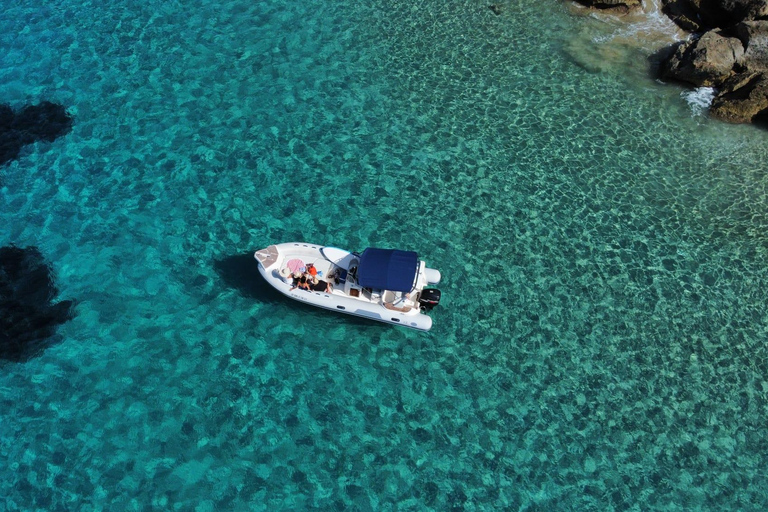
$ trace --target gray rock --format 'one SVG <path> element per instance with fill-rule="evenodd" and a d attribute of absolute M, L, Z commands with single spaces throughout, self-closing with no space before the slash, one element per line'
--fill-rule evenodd
<path fill-rule="evenodd" d="M 727 37 L 718 31 L 708 31 L 699 38 L 680 44 L 668 60 L 662 64 L 662 77 L 690 83 L 697 86 L 718 86 L 733 74 L 733 66 L 744 56 L 744 49 L 740 40 L 734 37 Z"/>
<path fill-rule="evenodd" d="M 662 11 L 679 26 L 685 30 L 692 32 L 700 32 L 706 30 L 700 12 L 700 6 L 701 0 L 662 0 Z"/>
<path fill-rule="evenodd" d="M 732 123 L 741 123 L 764 122 L 768 121 L 768 73 L 743 73 L 733 76 L 724 83 L 720 91 L 714 99 L 710 109 L 710 116 Z"/>
<path fill-rule="evenodd" d="M 742 21 L 759 19 L 768 17 L 768 0 L 662 0 L 662 11 L 666 14 L 681 27 L 692 32 L 699 32 L 717 28 L 728 28 Z"/>
<path fill-rule="evenodd" d="M 746 20 L 754 20 L 768 17 L 768 0 L 710 0 L 710 3 L 716 4 L 725 16 L 734 22 Z"/>
<path fill-rule="evenodd" d="M 740 58 L 738 63 L 747 70 L 755 72 L 768 71 L 768 20 L 762 20 L 758 21 L 746 21 L 738 24 L 735 28 L 735 34 L 741 41 L 745 49 L 743 56 Z"/>

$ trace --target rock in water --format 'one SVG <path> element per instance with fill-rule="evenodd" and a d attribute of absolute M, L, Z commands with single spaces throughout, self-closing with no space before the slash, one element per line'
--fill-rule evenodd
<path fill-rule="evenodd" d="M 50 268 L 36 247 L 20 248 L 13 246 L 0 247 L 0 359 L 15 361 L 24 361 L 39 354 L 51 341 L 57 326 L 72 318 L 72 301 L 51 302 L 58 293 Z"/>
<path fill-rule="evenodd" d="M 0 165 L 3 165 L 17 158 L 22 147 L 40 140 L 52 142 L 58 137 L 68 133 L 72 127 L 73 119 L 62 105 L 45 101 L 37 105 L 29 105 L 24 107 L 16 113 L 7 105 L 0 105 Z"/>
<path fill-rule="evenodd" d="M 576 0 L 576 2 L 587 7 L 612 12 L 618 14 L 624 14 L 642 8 L 642 0 Z"/>
<path fill-rule="evenodd" d="M 662 0 L 662 11 L 666 14 L 676 23 L 684 29 L 693 32 L 704 32 L 711 29 L 720 28 L 729 28 L 741 21 L 763 19 L 768 18 L 768 2 L 764 0 Z"/>
<path fill-rule="evenodd" d="M 720 91 L 714 99 L 709 113 L 714 117 L 732 123 L 757 123 L 763 125 L 768 124 L 768 73 L 747 73 L 736 75 L 725 82 Z"/>
<path fill-rule="evenodd" d="M 727 37 L 718 31 L 713 30 L 706 33 L 700 37 L 686 42 L 680 43 L 673 55 L 663 64 L 663 76 L 690 83 L 697 86 L 717 86 L 732 75 L 734 66 L 744 55 L 744 48 L 740 40 L 735 37 Z"/>

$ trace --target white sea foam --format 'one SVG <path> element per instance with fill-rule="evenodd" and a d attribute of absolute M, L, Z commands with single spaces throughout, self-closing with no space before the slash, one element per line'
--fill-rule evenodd
<path fill-rule="evenodd" d="M 681 92 L 681 97 L 686 100 L 690 107 L 693 116 L 700 116 L 706 114 L 715 96 L 715 89 L 711 87 L 700 87 L 698 88 Z"/>
<path fill-rule="evenodd" d="M 642 48 L 653 52 L 661 46 L 672 43 L 685 37 L 685 33 L 670 19 L 661 12 L 661 0 L 644 0 L 642 12 L 633 13 L 620 18 L 612 15 L 602 15 L 604 20 L 611 24 L 615 24 L 616 28 L 612 33 L 594 36 L 592 41 L 599 44 L 620 42 L 619 43 Z"/>

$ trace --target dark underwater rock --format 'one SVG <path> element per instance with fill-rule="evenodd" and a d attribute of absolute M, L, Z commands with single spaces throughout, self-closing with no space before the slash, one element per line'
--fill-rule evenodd
<path fill-rule="evenodd" d="M 0 247 L 0 359 L 15 361 L 24 361 L 39 354 L 50 342 L 55 333 L 56 327 L 72 318 L 72 301 L 63 301 L 52 303 L 58 292 L 53 279 L 51 270 L 42 255 L 36 247 L 19 248 L 14 246 Z"/>
<path fill-rule="evenodd" d="M 587 7 L 612 12 L 618 14 L 624 14 L 638 9 L 642 7 L 642 0 L 576 0 L 576 2 Z"/>
<path fill-rule="evenodd" d="M 17 158 L 22 147 L 40 140 L 51 142 L 70 131 L 73 123 L 73 119 L 62 105 L 45 101 L 37 105 L 27 105 L 15 113 L 9 105 L 0 104 L 0 165 L 3 165 Z"/>

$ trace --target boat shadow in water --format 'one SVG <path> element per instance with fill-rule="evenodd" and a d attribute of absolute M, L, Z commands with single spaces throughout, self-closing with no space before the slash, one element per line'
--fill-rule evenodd
<path fill-rule="evenodd" d="M 237 289 L 243 296 L 255 299 L 261 302 L 274 303 L 280 300 L 281 294 L 266 283 L 259 272 L 258 264 L 252 253 L 227 256 L 214 262 L 215 270 L 227 287 Z"/>

